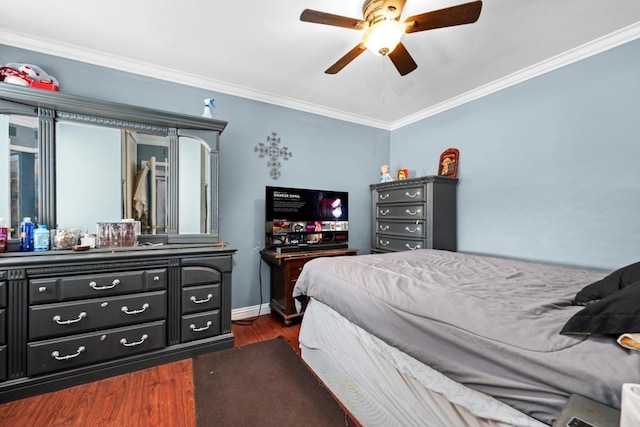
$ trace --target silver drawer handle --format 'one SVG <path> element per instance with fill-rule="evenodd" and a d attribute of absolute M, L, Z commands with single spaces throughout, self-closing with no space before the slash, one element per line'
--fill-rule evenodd
<path fill-rule="evenodd" d="M 47 290 L 48 289 L 44 286 L 42 286 L 38 288 L 38 292 L 41 293 L 45 293 Z"/>
<path fill-rule="evenodd" d="M 380 245 L 382 246 L 386 246 L 390 244 L 391 243 L 387 240 L 388 241 L 379 240 Z"/>
<path fill-rule="evenodd" d="M 200 328 L 196 328 L 195 324 L 190 324 L 190 329 L 195 332 L 199 332 L 204 331 L 210 328 L 212 324 L 212 321 L 207 321 L 206 326 Z"/>
<path fill-rule="evenodd" d="M 154 282 L 156 282 L 160 281 L 160 277 L 158 276 L 154 276 L 153 279 Z"/>
<path fill-rule="evenodd" d="M 87 312 L 81 312 L 76 319 L 62 320 L 60 315 L 55 315 L 52 320 L 56 323 L 60 325 L 66 325 L 76 323 L 80 321 L 87 316 Z"/>
<path fill-rule="evenodd" d="M 413 250 L 421 249 L 421 245 L 419 244 L 415 244 L 417 245 L 413 247 L 408 243 L 405 244 L 405 245 L 408 249 Z"/>
<path fill-rule="evenodd" d="M 379 198 L 382 200 L 386 200 L 389 196 L 388 192 L 387 194 L 382 195 L 381 193 L 379 196 Z"/>
<path fill-rule="evenodd" d="M 381 225 L 383 224 L 379 225 L 379 229 L 382 231 L 386 231 L 390 228 L 389 227 L 388 225 Z"/>
<path fill-rule="evenodd" d="M 407 196 L 411 198 L 413 198 L 417 197 L 421 195 L 421 193 L 418 189 L 418 191 L 415 192 L 417 193 L 411 194 L 407 191 L 405 194 Z"/>
<path fill-rule="evenodd" d="M 143 334 L 141 337 L 140 341 L 128 343 L 126 338 L 122 338 L 119 343 L 126 347 L 130 347 L 137 346 L 142 344 L 149 338 L 147 334 Z"/>
<path fill-rule="evenodd" d="M 142 313 L 151 306 L 148 303 L 144 303 L 141 308 L 141 309 L 129 311 L 127 306 L 123 306 L 121 309 L 122 312 L 128 315 L 133 315 L 137 314 Z"/>
<path fill-rule="evenodd" d="M 390 212 L 388 208 L 387 210 L 379 210 L 379 213 L 384 216 L 388 214 Z"/>
<path fill-rule="evenodd" d="M 212 298 L 213 296 L 212 294 L 208 294 L 206 299 L 198 300 L 197 300 L 195 296 L 191 296 L 190 299 L 193 303 L 197 304 L 201 304 L 209 302 Z"/>
<path fill-rule="evenodd" d="M 405 212 L 410 215 L 414 216 L 419 214 L 421 213 L 421 209 L 417 209 L 414 211 L 413 212 L 408 209 L 406 209 Z"/>
<path fill-rule="evenodd" d="M 406 228 L 405 226 L 405 230 L 409 232 L 410 233 L 416 233 L 421 231 L 421 228 L 419 227 L 414 228 L 416 229 L 411 229 L 411 228 L 407 226 Z"/>
<path fill-rule="evenodd" d="M 57 360 L 68 360 L 77 357 L 83 352 L 87 349 L 83 346 L 79 346 L 75 354 L 71 354 L 63 356 L 60 356 L 60 353 L 57 351 L 52 351 L 51 356 Z"/>
<path fill-rule="evenodd" d="M 102 286 L 98 286 L 96 282 L 92 280 L 89 284 L 90 288 L 91 287 L 95 290 L 104 290 L 111 289 L 120 284 L 121 283 L 119 279 L 114 279 L 111 284 L 111 285 Z"/>

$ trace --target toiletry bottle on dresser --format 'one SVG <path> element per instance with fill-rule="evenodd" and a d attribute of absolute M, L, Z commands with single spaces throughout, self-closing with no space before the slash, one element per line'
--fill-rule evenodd
<path fill-rule="evenodd" d="M 2 253 L 7 252 L 8 248 L 8 228 L 4 218 L 0 218 L 0 253 Z"/>
<path fill-rule="evenodd" d="M 30 217 L 24 217 L 20 225 L 20 251 L 25 252 L 33 251 L 33 234 L 34 226 L 32 222 Z"/>
<path fill-rule="evenodd" d="M 33 235 L 33 251 L 45 251 L 49 250 L 50 234 L 47 226 L 43 224 L 39 224 L 37 229 L 34 230 Z"/>

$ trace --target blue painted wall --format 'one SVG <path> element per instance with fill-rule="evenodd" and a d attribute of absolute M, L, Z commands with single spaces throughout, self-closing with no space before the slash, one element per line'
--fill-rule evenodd
<path fill-rule="evenodd" d="M 269 276 L 267 266 L 260 267 L 259 249 L 264 245 L 264 200 L 265 186 L 274 185 L 348 191 L 350 199 L 350 247 L 359 249 L 363 253 L 368 252 L 370 245 L 370 206 L 369 185 L 379 180 L 379 165 L 389 162 L 389 131 L 377 129 L 188 86 L 168 82 L 21 49 L 0 45 L 0 63 L 23 62 L 36 64 L 58 79 L 65 93 L 195 115 L 202 114 L 203 99 L 212 97 L 216 99 L 215 117 L 230 122 L 221 137 L 220 226 L 222 238 L 239 250 L 234 258 L 232 308 L 255 306 L 260 303 L 259 272 L 261 267 L 263 290 L 262 302 L 269 302 Z M 282 162 L 281 176 L 277 181 L 270 178 L 266 158 L 259 158 L 254 149 L 260 142 L 266 143 L 271 132 L 276 132 L 281 139 L 281 145 L 289 147 L 293 158 Z"/>
<path fill-rule="evenodd" d="M 640 89 L 640 40 L 626 44 L 397 130 L 391 134 L 391 168 L 407 167 L 419 175 L 436 173 L 438 155 L 449 146 L 460 149 L 459 184 L 458 249 L 465 251 L 612 269 L 640 259 Z"/>

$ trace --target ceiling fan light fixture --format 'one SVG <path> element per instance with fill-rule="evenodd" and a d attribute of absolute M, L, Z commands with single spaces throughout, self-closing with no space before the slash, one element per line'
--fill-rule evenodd
<path fill-rule="evenodd" d="M 363 44 L 372 52 L 381 56 L 385 56 L 392 52 L 399 43 L 404 33 L 402 24 L 395 20 L 384 19 L 374 24 L 367 29 L 363 36 Z"/>

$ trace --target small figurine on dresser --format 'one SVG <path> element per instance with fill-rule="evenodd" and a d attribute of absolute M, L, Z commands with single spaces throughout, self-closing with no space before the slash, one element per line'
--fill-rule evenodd
<path fill-rule="evenodd" d="M 381 175 L 380 182 L 383 183 L 393 181 L 393 177 L 390 175 L 389 170 L 389 165 L 382 165 L 380 169 Z"/>

